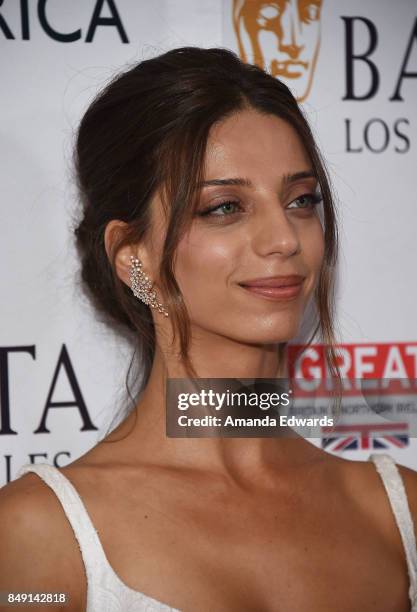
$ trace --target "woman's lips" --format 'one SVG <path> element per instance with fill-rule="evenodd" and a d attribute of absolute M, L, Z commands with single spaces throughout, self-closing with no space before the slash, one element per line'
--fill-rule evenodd
<path fill-rule="evenodd" d="M 254 294 L 271 299 L 276 300 L 287 300 L 292 299 L 298 296 L 301 291 L 302 287 L 302 281 L 298 283 L 291 285 L 276 287 L 278 286 L 273 286 L 245 285 L 241 284 L 240 286 L 246 290 Z"/>

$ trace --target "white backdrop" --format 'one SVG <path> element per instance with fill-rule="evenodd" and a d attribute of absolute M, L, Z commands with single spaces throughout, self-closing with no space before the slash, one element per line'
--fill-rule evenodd
<path fill-rule="evenodd" d="M 1 276 L 2 282 L 0 364 L 0 486 L 14 477 L 22 463 L 48 461 L 62 466 L 80 456 L 97 441 L 124 396 L 124 382 L 132 348 L 98 321 L 76 283 L 77 261 L 72 243 L 72 223 L 77 201 L 70 166 L 74 130 L 88 102 L 118 69 L 181 45 L 224 46 L 238 51 L 238 31 L 250 54 L 251 33 L 241 20 L 235 30 L 231 0 L 4 0 L 0 2 L 1 138 Z M 299 78 L 284 80 L 300 98 L 328 165 L 338 198 L 341 228 L 341 247 L 337 301 L 339 337 L 353 361 L 348 376 L 387 376 L 391 372 L 417 379 L 417 334 L 415 269 L 417 249 L 416 233 L 417 7 L 413 0 L 324 1 L 319 14 L 317 1 L 308 3 L 303 21 L 296 0 L 282 3 L 282 16 L 277 15 L 278 4 L 251 0 L 253 23 L 269 69 L 297 55 L 310 65 Z M 379 440 L 399 462 L 417 469 L 417 441 L 411 437 L 404 443 Z M 356 450 L 343 450 L 343 456 L 362 460 L 370 453 L 358 443 Z M 265 23 L 275 19 L 283 33 L 266 32 Z M 288 40 L 292 30 L 297 39 Z M 255 7 L 264 4 L 256 16 Z"/>

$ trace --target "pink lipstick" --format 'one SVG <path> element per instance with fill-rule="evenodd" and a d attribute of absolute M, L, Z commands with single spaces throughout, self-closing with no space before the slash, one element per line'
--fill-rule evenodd
<path fill-rule="evenodd" d="M 288 300 L 297 297 L 301 291 L 304 277 L 297 275 L 290 275 L 286 276 L 280 276 L 260 278 L 240 282 L 239 285 L 252 293 L 274 300 Z"/>

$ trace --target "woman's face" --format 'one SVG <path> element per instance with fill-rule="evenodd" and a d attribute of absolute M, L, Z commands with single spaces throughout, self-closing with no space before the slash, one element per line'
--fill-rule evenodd
<path fill-rule="evenodd" d="M 284 121 L 272 115 L 263 115 L 253 110 L 244 110 L 213 127 L 209 137 L 205 162 L 205 179 L 198 211 L 187 234 L 181 239 L 177 249 L 175 275 L 185 301 L 195 333 L 204 332 L 228 337 L 239 342 L 252 343 L 272 343 L 288 341 L 296 335 L 307 303 L 316 286 L 324 252 L 323 232 L 314 198 L 318 188 L 317 179 L 310 176 L 289 181 L 284 179 L 288 175 L 312 171 L 311 164 L 295 130 Z M 251 291 L 241 285 L 251 280 L 285 275 L 299 275 L 303 278 L 300 293 L 291 299 L 279 300 Z"/>

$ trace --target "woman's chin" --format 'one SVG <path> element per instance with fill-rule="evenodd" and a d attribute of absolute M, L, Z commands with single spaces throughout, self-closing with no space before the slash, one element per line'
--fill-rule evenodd
<path fill-rule="evenodd" d="M 265 328 L 257 330 L 256 327 L 252 327 L 250 330 L 246 329 L 246 333 L 242 334 L 242 329 L 234 335 L 229 329 L 229 332 L 224 334 L 243 344 L 262 345 L 269 345 L 285 343 L 290 341 L 295 337 L 296 337 L 299 330 L 298 324 L 293 326 L 282 326 L 278 329 L 265 329 Z"/>

